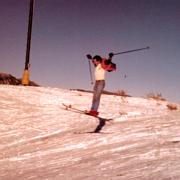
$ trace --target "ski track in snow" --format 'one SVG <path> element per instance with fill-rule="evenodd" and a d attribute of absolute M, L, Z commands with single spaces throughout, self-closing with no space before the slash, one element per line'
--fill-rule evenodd
<path fill-rule="evenodd" d="M 134 179 L 153 180 L 180 180 L 180 111 L 169 111 L 166 106 L 168 102 L 136 97 L 124 97 L 108 95 L 102 95 L 100 107 L 100 116 L 106 119 L 113 118 L 113 121 L 108 121 L 99 133 L 91 133 L 98 125 L 100 120 L 96 118 L 82 114 L 65 110 L 61 103 L 71 104 L 75 107 L 83 110 L 91 108 L 92 94 L 88 93 L 55 88 L 41 87 L 31 87 L 0 85 L 0 153 L 0 179 L 5 180 L 23 179 L 36 180 L 42 179 L 53 180 L 95 180 L 117 180 L 121 179 L 126 180 Z"/>

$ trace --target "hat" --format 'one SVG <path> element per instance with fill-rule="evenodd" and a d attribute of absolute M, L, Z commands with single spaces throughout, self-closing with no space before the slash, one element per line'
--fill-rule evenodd
<path fill-rule="evenodd" d="M 92 58 L 94 59 L 101 62 L 102 60 L 102 58 L 98 55 L 96 55 Z"/>

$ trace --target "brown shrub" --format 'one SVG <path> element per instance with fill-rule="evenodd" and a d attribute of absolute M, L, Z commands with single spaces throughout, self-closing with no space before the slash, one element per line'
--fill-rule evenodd
<path fill-rule="evenodd" d="M 177 110 L 177 108 L 178 110 L 177 105 L 173 104 L 167 104 L 167 108 L 170 110 Z"/>
<path fill-rule="evenodd" d="M 151 98 L 157 100 L 166 101 L 166 99 L 162 97 L 162 94 L 160 93 L 154 94 L 156 93 L 150 93 L 146 96 L 149 98 Z"/>
<path fill-rule="evenodd" d="M 125 97 L 129 95 L 125 92 L 127 91 L 122 90 L 118 90 L 117 93 L 118 96 L 125 96 Z"/>

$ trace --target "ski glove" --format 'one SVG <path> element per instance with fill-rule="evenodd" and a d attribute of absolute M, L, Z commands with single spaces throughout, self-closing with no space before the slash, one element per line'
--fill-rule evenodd
<path fill-rule="evenodd" d="M 86 55 L 88 59 L 92 59 L 92 56 L 89 54 Z"/>
<path fill-rule="evenodd" d="M 109 58 L 111 58 L 115 55 L 112 53 L 113 52 L 109 53 Z"/>

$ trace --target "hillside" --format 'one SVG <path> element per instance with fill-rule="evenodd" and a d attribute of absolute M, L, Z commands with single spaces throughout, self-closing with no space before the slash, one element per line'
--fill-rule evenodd
<path fill-rule="evenodd" d="M 22 80 L 15 77 L 10 74 L 4 73 L 0 73 L 0 84 L 15 85 L 21 85 L 21 82 Z M 40 86 L 38 84 L 32 81 L 30 81 L 29 84 L 29 86 Z"/>
<path fill-rule="evenodd" d="M 86 92 L 72 91 L 64 89 L 39 87 L 32 87 L 0 85 L 0 153 L 0 179 L 5 180 L 12 180 L 16 179 L 21 180 L 90 180 L 153 180 L 180 180 L 180 138 L 179 134 L 180 130 L 180 110 L 170 111 L 167 106 L 170 102 L 136 97 L 125 97 L 109 95 L 103 95 L 101 100 L 100 113 L 100 119 L 75 112 L 65 110 L 61 103 L 72 104 L 73 107 L 81 109 L 89 109 L 91 104 L 92 94 Z M 99 133 L 92 133 L 102 121 L 105 123 Z M 114 119 L 109 122 L 108 119 Z"/>

